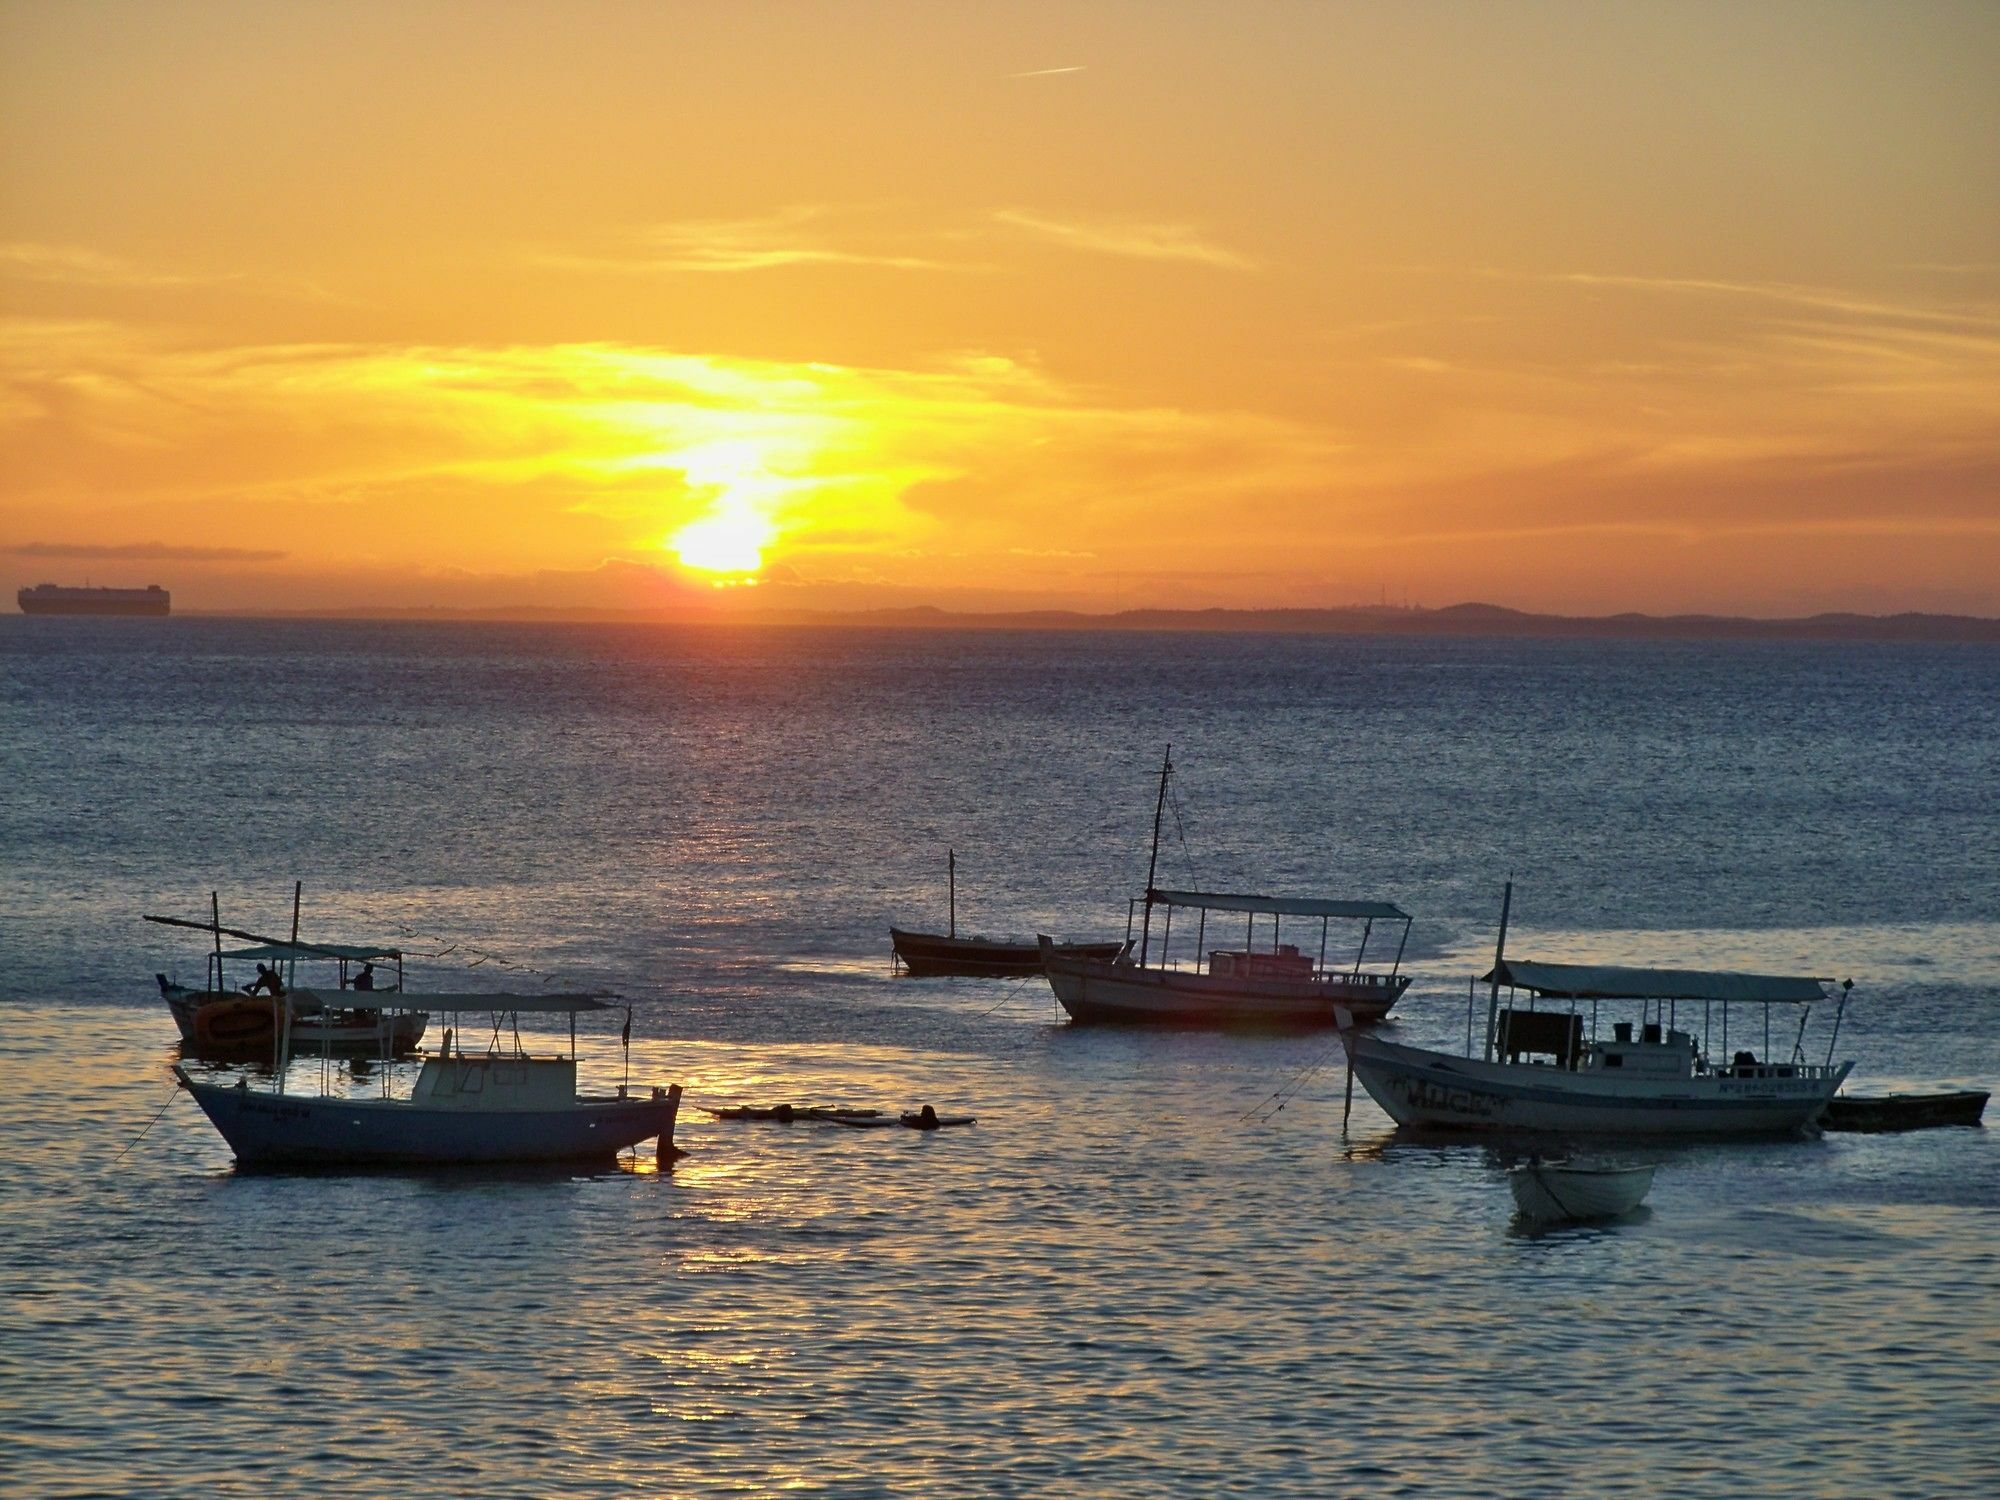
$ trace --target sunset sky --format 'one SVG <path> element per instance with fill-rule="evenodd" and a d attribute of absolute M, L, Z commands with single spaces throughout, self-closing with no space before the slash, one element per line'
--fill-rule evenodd
<path fill-rule="evenodd" d="M 376 607 L 1119 607 L 1484 601 L 1565 612 L 2000 609 L 2000 4 L 1305 4 L 29 3 L 0 0 L 0 550 L 14 587 L 34 582 L 165 583 L 187 610 Z"/>

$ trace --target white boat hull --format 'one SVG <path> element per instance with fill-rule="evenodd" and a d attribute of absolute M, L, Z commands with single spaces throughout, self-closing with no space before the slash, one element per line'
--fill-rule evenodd
<path fill-rule="evenodd" d="M 1400 1125 L 1499 1131 L 1549 1132 L 1570 1135 L 1771 1135 L 1797 1132 L 1817 1119 L 1853 1064 L 1847 1062 L 1834 1069 L 1767 1068 L 1750 1077 L 1707 1075 L 1673 1078 L 1481 1061 L 1400 1045 L 1374 1036 L 1344 1033 L 1354 1073 L 1375 1102 Z"/>
<path fill-rule="evenodd" d="M 1367 1023 L 1383 1018 L 1408 986 L 1407 976 L 1359 976 L 1307 981 L 1249 981 L 1181 971 L 1144 968 L 1131 964 L 1081 960 L 1054 955 L 1046 959 L 1046 974 L 1058 1001 L 1076 1021 L 1203 1025 L 1336 1026 L 1343 1008 L 1354 1022 Z"/>
<path fill-rule="evenodd" d="M 662 1157 L 670 1155 L 681 1089 L 677 1084 L 648 1098 L 578 1101 L 570 1107 L 514 1110 L 427 1107 L 406 1101 L 287 1095 L 197 1082 L 178 1066 L 175 1074 L 231 1147 L 239 1163 L 248 1166 L 458 1165 L 608 1160 L 644 1140 L 657 1136 Z"/>
<path fill-rule="evenodd" d="M 1583 1221 L 1615 1218 L 1638 1209 L 1653 1182 L 1654 1167 L 1592 1168 L 1565 1164 L 1539 1164 L 1520 1165 L 1509 1172 L 1509 1185 L 1522 1216 L 1542 1222 Z"/>

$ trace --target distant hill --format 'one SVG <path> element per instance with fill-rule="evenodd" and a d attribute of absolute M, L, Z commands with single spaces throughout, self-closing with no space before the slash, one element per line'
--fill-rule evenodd
<path fill-rule="evenodd" d="M 960 613 L 929 605 L 852 611 L 763 609 L 721 617 L 708 613 L 628 609 L 570 609 L 529 606 L 471 609 L 427 607 L 295 612 L 316 617 L 451 621 L 717 624 L 899 629 L 1277 633 L 1343 635 L 1950 642 L 2000 643 L 2000 618 L 1919 613 L 1874 616 L 1845 612 L 1779 619 L 1692 614 L 1663 616 L 1629 613 L 1606 616 L 1572 616 L 1531 613 L 1474 601 L 1434 609 L 1377 606 L 1253 609 L 1141 609 L 1105 614 L 1058 610 Z"/>
<path fill-rule="evenodd" d="M 1885 616 L 1837 613 L 1782 619 L 1697 615 L 1656 616 L 1634 613 L 1605 616 L 1571 616 L 1530 613 L 1483 603 L 1465 603 L 1435 609 L 1401 608 L 1133 610 L 1106 615 L 1061 611 L 961 614 L 928 607 L 795 616 L 802 623 L 915 628 L 1175 631 L 1194 630 L 1268 633 L 1635 638 L 2000 642 L 2000 619 L 1954 615 L 1907 613 Z"/>

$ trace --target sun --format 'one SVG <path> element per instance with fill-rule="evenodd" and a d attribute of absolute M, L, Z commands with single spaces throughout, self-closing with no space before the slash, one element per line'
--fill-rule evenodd
<path fill-rule="evenodd" d="M 755 574 L 763 566 L 763 551 L 772 539 L 775 531 L 767 519 L 747 507 L 727 505 L 681 528 L 670 537 L 668 544 L 684 567 L 714 574 Z"/>

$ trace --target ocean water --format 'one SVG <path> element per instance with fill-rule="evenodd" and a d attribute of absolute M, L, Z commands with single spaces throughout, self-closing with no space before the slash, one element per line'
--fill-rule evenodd
<path fill-rule="evenodd" d="M 1403 1138 L 1360 1091 L 1344 1126 L 1339 1052 L 1326 1037 L 1151 1033 L 1066 1026 L 1040 981 L 909 981 L 889 974 L 887 925 L 943 925 L 945 849 L 958 851 L 960 930 L 1119 936 L 1143 878 L 1160 753 L 1175 745 L 1161 883 L 1392 899 L 1417 914 L 1397 1035 L 1455 1044 L 1512 874 L 1514 955 L 1769 968 L 1855 979 L 1838 1046 L 1865 1089 L 2000 1078 L 2000 650 L 1967 647 L 6 619 L 0 644 L 0 1488 L 24 1494 L 669 1495 L 1981 1494 L 2000 1488 L 2000 1159 L 1992 1129 L 1643 1148 L 1660 1169 L 1646 1210 L 1614 1225 L 1531 1232 L 1513 1220 L 1504 1146 Z M 248 1175 L 169 1079 L 175 1036 L 151 975 L 200 976 L 201 938 L 140 922 L 147 911 L 284 931 L 298 879 L 308 939 L 399 942 L 424 987 L 610 986 L 634 1002 L 633 1081 L 685 1084 L 679 1159 L 589 1173 Z M 977 1126 L 930 1135 L 717 1121 L 702 1106 L 782 1099 L 973 1112 Z M 617 1080 L 616 1035 L 598 1026 L 583 1049 L 599 1080 Z"/>

